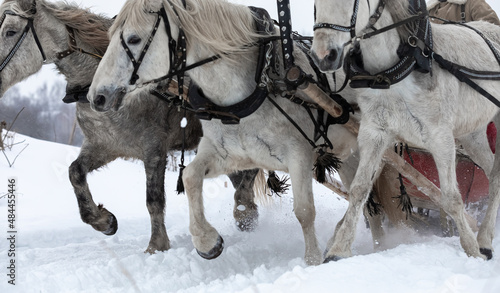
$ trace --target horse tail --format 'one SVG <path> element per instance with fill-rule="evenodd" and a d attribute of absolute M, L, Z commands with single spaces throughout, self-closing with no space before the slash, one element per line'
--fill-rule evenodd
<path fill-rule="evenodd" d="M 271 197 L 267 195 L 268 191 L 268 188 L 264 170 L 263 169 L 259 169 L 259 171 L 256 176 L 255 179 L 253 187 L 253 191 L 255 196 L 255 202 L 260 204 L 258 205 L 268 205 L 271 201 Z"/>

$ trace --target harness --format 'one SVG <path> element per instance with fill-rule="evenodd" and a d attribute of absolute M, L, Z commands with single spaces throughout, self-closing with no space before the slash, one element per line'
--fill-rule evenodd
<path fill-rule="evenodd" d="M 275 62 L 274 54 L 272 54 L 273 47 L 272 38 L 267 38 L 260 42 L 259 47 L 259 53 L 255 78 L 256 84 L 255 90 L 248 97 L 237 103 L 230 106 L 219 106 L 212 102 L 204 95 L 202 90 L 193 82 L 190 83 L 189 94 L 189 100 L 191 105 L 195 111 L 197 118 L 205 120 L 220 119 L 223 124 L 238 124 L 241 118 L 247 117 L 256 111 L 262 104 L 269 94 L 267 87 L 266 72 L 269 67 Z M 255 20 L 258 34 L 268 34 L 273 31 L 274 26 L 270 16 L 267 11 L 261 8 L 253 7 L 249 7 L 254 14 L 259 17 Z"/>
<path fill-rule="evenodd" d="M 383 11 L 384 1 L 380 0 L 375 15 L 370 16 L 370 23 L 367 28 L 373 28 L 372 32 L 354 37 L 351 41 L 353 46 L 345 63 L 344 67 L 351 82 L 350 86 L 354 88 L 366 88 L 385 89 L 402 80 L 414 70 L 424 73 L 430 73 L 432 69 L 432 60 L 436 61 L 441 67 L 447 70 L 462 82 L 466 83 L 500 108 L 500 102 L 471 79 L 500 80 L 500 72 L 472 70 L 450 61 L 433 51 L 432 35 L 430 23 L 424 0 L 410 0 L 410 11 L 415 11 L 414 15 L 406 19 L 383 28 L 376 30 L 373 25 Z M 402 43 L 397 50 L 400 60 L 395 66 L 373 75 L 370 74 L 363 69 L 359 42 L 363 40 L 414 21 L 417 22 L 417 29 L 408 39 L 406 43 Z M 351 36 L 355 36 L 354 30 L 357 17 L 357 11 L 359 4 L 359 0 L 355 0 L 352 19 L 350 28 L 328 23 L 315 23 L 314 30 L 324 28 L 351 32 Z M 457 24 L 473 30 L 481 36 L 486 42 L 500 65 L 500 54 L 489 40 L 478 30 L 462 22 L 454 22 L 434 17 L 448 24 Z M 463 6 L 461 16 L 463 22 L 465 15 Z"/>
<path fill-rule="evenodd" d="M 374 14 L 370 16 L 369 25 L 365 28 L 373 31 L 356 37 L 355 26 L 357 19 L 357 12 L 359 5 L 359 0 L 355 0 L 351 22 L 351 26 L 347 27 L 334 24 L 324 23 L 316 23 L 313 28 L 314 30 L 322 28 L 332 29 L 344 32 L 350 32 L 352 38 L 351 42 L 353 47 L 350 51 L 348 56 L 344 65 L 348 77 L 351 81 L 350 86 L 354 88 L 365 88 L 386 89 L 404 79 L 414 70 L 424 73 L 429 73 L 432 69 L 432 63 L 429 57 L 432 49 L 432 35 L 431 28 L 424 0 L 410 0 L 410 10 L 414 14 L 409 18 L 380 29 L 376 29 L 374 25 L 380 17 L 385 7 L 385 2 L 381 0 Z M 360 41 L 412 22 L 416 22 L 416 28 L 406 41 L 401 43 L 397 51 L 400 58 L 399 62 L 390 68 L 375 74 L 368 73 L 364 68 L 362 60 L 362 53 L 360 49 Z"/>

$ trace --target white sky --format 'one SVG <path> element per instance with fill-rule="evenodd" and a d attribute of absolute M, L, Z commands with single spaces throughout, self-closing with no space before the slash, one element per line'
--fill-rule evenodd
<path fill-rule="evenodd" d="M 313 8 L 314 0 L 290 0 L 292 13 L 292 19 L 293 29 L 304 35 L 312 35 L 313 17 Z M 29 78 L 25 81 L 18 85 L 22 93 L 33 93 L 44 83 L 48 81 L 52 82 L 55 80 L 63 80 L 63 77 L 54 73 L 54 67 L 51 65 L 45 65 L 39 73 Z M 72 0 L 82 7 L 88 8 L 97 13 L 104 13 L 111 17 L 117 15 L 126 0 Z M 277 19 L 276 4 L 276 0 L 229 0 L 230 2 L 261 7 L 267 9 L 274 19 Z M 500 17 L 500 0 L 486 0 L 497 13 Z"/>

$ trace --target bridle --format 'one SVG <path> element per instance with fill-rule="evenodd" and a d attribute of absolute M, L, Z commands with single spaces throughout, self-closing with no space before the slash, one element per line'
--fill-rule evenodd
<path fill-rule="evenodd" d="M 385 0 L 380 0 L 378 4 L 377 8 L 374 13 L 370 16 L 368 24 L 365 29 L 370 27 L 373 31 L 373 33 L 364 34 L 361 36 L 356 36 L 355 28 L 357 21 L 359 5 L 359 0 L 355 0 L 353 10 L 353 14 L 351 18 L 351 22 L 349 27 L 328 23 L 320 23 L 316 22 L 313 27 L 313 31 L 323 28 L 330 29 L 343 32 L 349 32 L 352 39 L 358 38 L 365 39 L 377 34 L 381 33 L 386 31 L 386 29 L 375 29 L 374 25 L 378 20 L 380 18 L 385 7 Z M 368 10 L 370 10 L 370 4 L 369 0 L 367 0 Z M 316 13 L 316 8 L 314 12 Z M 316 14 L 315 18 L 316 21 Z"/>
<path fill-rule="evenodd" d="M 20 17 L 27 20 L 27 23 L 21 35 L 16 43 L 7 56 L 0 65 L 0 73 L 4 69 L 11 60 L 19 48 L 26 37 L 29 31 L 31 30 L 35 41 L 40 52 L 44 63 L 46 60 L 46 56 L 40 42 L 33 24 L 34 18 L 32 17 L 28 17 L 17 14 L 10 10 L 6 10 L 0 20 L 0 27 L 2 26 L 5 19 L 7 15 L 11 15 Z M 34 1 L 29 12 L 33 15 L 37 14 L 36 13 L 36 4 Z"/>
<path fill-rule="evenodd" d="M 313 31 L 318 30 L 316 29 L 324 28 L 331 29 L 343 32 L 348 32 L 350 33 L 352 38 L 356 37 L 355 29 L 357 18 L 359 6 L 359 0 L 355 0 L 353 10 L 353 14 L 351 18 L 350 26 L 344 26 L 335 24 L 327 23 L 315 23 L 313 27 Z M 370 0 L 367 0 L 368 6 L 370 6 L 369 1 Z M 315 9 L 315 21 L 316 19 L 316 7 Z"/>
<path fill-rule="evenodd" d="M 149 13 L 153 14 L 157 14 L 157 18 L 149 37 L 148 38 L 141 51 L 139 58 L 135 58 L 123 37 L 123 31 L 120 36 L 121 43 L 133 66 L 133 71 L 131 75 L 130 81 L 130 85 L 135 84 L 139 78 L 138 71 L 160 25 L 162 19 L 163 19 L 166 31 L 169 41 L 169 51 L 172 65 L 173 63 L 176 68 L 178 61 L 176 60 L 177 52 L 177 43 L 172 37 L 171 29 L 167 14 L 163 6 L 159 11 L 150 11 Z M 179 38 L 185 38 L 184 33 L 180 30 L 179 34 Z"/>

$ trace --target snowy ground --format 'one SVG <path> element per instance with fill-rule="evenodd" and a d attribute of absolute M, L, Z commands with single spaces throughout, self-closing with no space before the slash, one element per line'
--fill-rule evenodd
<path fill-rule="evenodd" d="M 392 248 L 378 252 L 373 251 L 370 233 L 361 220 L 358 226 L 357 236 L 353 249 L 354 257 L 315 267 L 307 267 L 302 260 L 304 245 L 300 227 L 293 213 L 291 195 L 286 195 L 260 207 L 260 224 L 254 232 L 246 233 L 237 230 L 232 217 L 232 187 L 224 187 L 225 177 L 207 181 L 204 189 L 207 217 L 225 239 L 225 251 L 216 260 L 205 260 L 198 256 L 192 245 L 188 231 L 188 207 L 186 197 L 173 191 L 177 177 L 176 172 L 168 172 L 166 181 L 167 191 L 166 224 L 172 246 L 170 251 L 153 255 L 145 254 L 150 234 L 149 218 L 145 203 L 145 177 L 141 162 L 117 161 L 89 177 L 89 183 L 96 202 L 102 203 L 118 217 L 119 227 L 117 234 L 109 237 L 95 231 L 80 220 L 74 195 L 68 179 L 67 168 L 78 153 L 78 148 L 40 141 L 16 134 L 16 141 L 25 141 L 6 153 L 11 161 L 27 143 L 28 146 L 10 169 L 4 156 L 0 157 L 0 196 L 7 194 L 8 178 L 15 178 L 17 191 L 16 216 L 16 286 L 8 285 L 9 246 L 6 196 L 0 199 L 0 220 L 4 235 L 0 241 L 0 292 L 369 292 L 500 292 L 500 263 L 498 254 L 490 261 L 468 258 L 461 248 L 457 237 L 445 238 L 408 231 L 391 230 L 388 241 Z M 315 184 L 315 202 L 317 209 L 316 229 L 322 249 L 332 234 L 334 226 L 344 213 L 348 203 L 320 185 Z M 500 237 L 494 240 L 495 251 L 500 252 Z M 500 225 L 495 230 L 499 235 Z"/>

